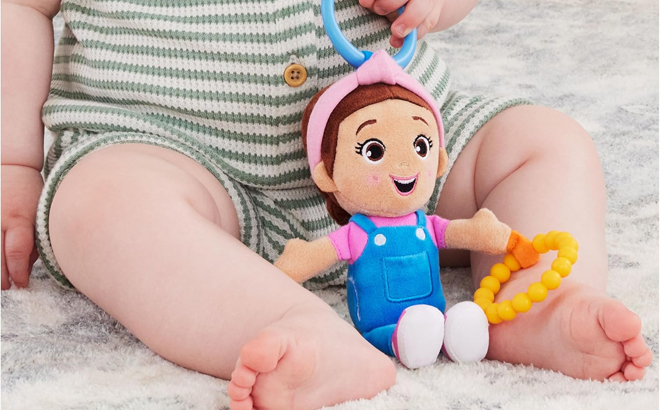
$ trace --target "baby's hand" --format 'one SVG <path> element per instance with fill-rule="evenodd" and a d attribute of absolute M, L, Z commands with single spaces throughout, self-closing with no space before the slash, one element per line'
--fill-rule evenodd
<path fill-rule="evenodd" d="M 402 46 L 403 40 L 413 29 L 417 28 L 417 38 L 420 39 L 430 31 L 437 25 L 443 5 L 446 0 L 359 0 L 360 5 L 379 15 L 387 16 L 392 22 L 390 44 L 394 47 L 398 48 Z M 405 10 L 399 17 L 396 10 L 405 5 Z"/>
<path fill-rule="evenodd" d="M 30 271 L 38 256 L 34 241 L 34 224 L 39 196 L 43 187 L 43 183 L 40 172 L 30 167 L 17 165 L 2 165 L 2 252 L 2 267 L 1 286 L 2 290 L 9 289 L 11 285 L 10 278 L 17 287 L 24 287 L 28 285 Z"/>

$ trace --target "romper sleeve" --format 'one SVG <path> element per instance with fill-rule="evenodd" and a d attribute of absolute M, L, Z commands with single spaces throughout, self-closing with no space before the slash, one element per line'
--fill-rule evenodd
<path fill-rule="evenodd" d="M 351 259 L 351 253 L 350 249 L 349 242 L 350 227 L 351 223 L 343 226 L 339 229 L 329 234 L 328 237 L 333 245 L 337 255 L 338 260 L 345 261 Z"/>
<path fill-rule="evenodd" d="M 446 249 L 445 234 L 448 225 L 450 221 L 446 219 L 442 218 L 437 215 L 431 215 L 427 216 L 427 220 L 433 227 L 435 235 L 436 243 L 439 249 Z"/>

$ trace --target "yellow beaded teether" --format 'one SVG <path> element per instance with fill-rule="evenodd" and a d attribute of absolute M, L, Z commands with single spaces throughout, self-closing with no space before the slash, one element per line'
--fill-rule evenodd
<path fill-rule="evenodd" d="M 569 275 L 573 265 L 577 260 L 578 242 L 567 232 L 550 231 L 549 233 L 536 235 L 531 242 L 535 251 L 540 254 L 546 253 L 550 250 L 558 250 L 557 258 L 551 263 L 551 269 L 544 272 L 541 277 L 541 281 L 533 283 L 529 286 L 526 293 L 517 293 L 512 300 L 505 300 L 498 303 L 494 302 L 495 295 L 499 292 L 501 285 L 509 280 L 512 273 L 521 269 L 521 265 L 512 254 L 507 254 L 504 258 L 503 263 L 497 263 L 490 269 L 490 275 L 483 278 L 479 287 L 474 294 L 474 302 L 482 308 L 491 324 L 496 324 L 514 319 L 518 313 L 523 313 L 529 311 L 534 303 L 539 303 L 546 299 L 549 290 L 557 289 L 561 285 L 561 280 Z"/>

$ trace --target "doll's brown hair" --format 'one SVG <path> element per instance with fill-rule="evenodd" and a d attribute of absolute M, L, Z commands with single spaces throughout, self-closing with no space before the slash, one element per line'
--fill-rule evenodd
<path fill-rule="evenodd" d="M 371 85 L 360 86 L 347 95 L 334 109 L 329 118 L 325 129 L 321 146 L 321 157 L 329 176 L 333 176 L 334 163 L 336 152 L 339 126 L 343 120 L 353 113 L 365 107 L 390 99 L 400 99 L 414 104 L 433 112 L 430 106 L 420 97 L 414 93 L 400 86 L 379 83 Z M 351 215 L 340 206 L 333 194 L 320 191 L 326 200 L 327 210 L 332 218 L 342 226 L 348 223 Z M 307 151 L 307 129 L 311 113 L 318 100 L 328 87 L 326 87 L 317 93 L 311 100 L 304 111 L 302 121 L 302 132 L 303 148 Z"/>

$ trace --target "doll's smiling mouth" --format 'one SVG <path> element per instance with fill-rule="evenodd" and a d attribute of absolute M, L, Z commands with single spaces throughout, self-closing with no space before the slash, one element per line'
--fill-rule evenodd
<path fill-rule="evenodd" d="M 416 185 L 418 174 L 413 175 L 415 176 L 404 178 L 406 177 L 397 177 L 393 175 L 390 175 L 397 190 L 399 194 L 404 195 L 402 196 L 410 195 L 413 191 Z"/>

